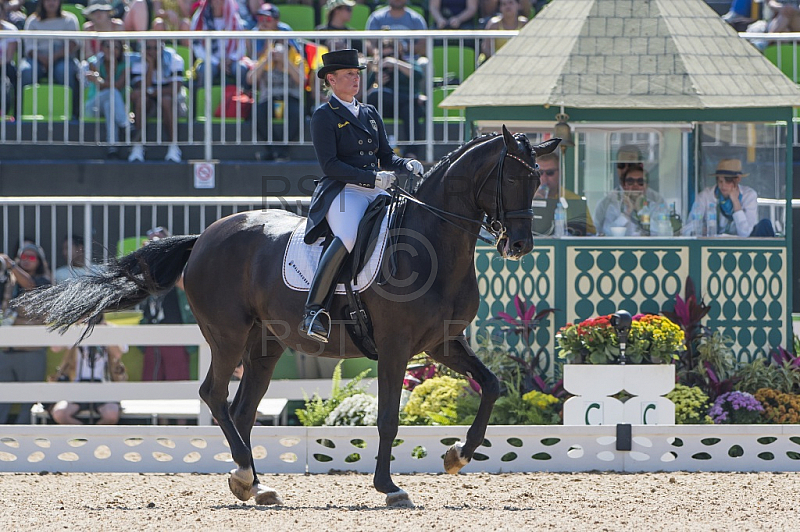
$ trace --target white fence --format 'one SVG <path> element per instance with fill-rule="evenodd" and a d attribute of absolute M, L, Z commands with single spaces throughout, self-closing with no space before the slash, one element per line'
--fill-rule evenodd
<path fill-rule="evenodd" d="M 710 425 L 644 426 L 634 425 L 632 451 L 616 451 L 616 428 L 612 426 L 567 427 L 563 426 L 489 426 L 484 443 L 464 472 L 565 472 L 588 471 L 644 472 L 665 471 L 800 471 L 800 425 Z M 229 449 L 219 428 L 204 426 L 75 426 L 0 426 L 0 472 L 96 472 L 225 473 L 233 467 Z M 254 427 L 251 440 L 256 468 L 261 473 L 326 473 L 333 469 L 370 473 L 374 471 L 378 442 L 376 427 Z M 453 442 L 464 439 L 467 427 L 403 427 L 399 431 L 393 452 L 392 470 L 397 473 L 442 472 L 442 454 Z"/>
<path fill-rule="evenodd" d="M 174 400 L 197 399 L 199 387 L 207 372 L 211 361 L 211 350 L 196 325 L 162 325 L 106 326 L 98 325 L 91 336 L 84 340 L 81 345 L 133 345 L 142 346 L 195 345 L 199 346 L 198 381 L 73 383 L 51 382 L 4 382 L 0 388 L 0 402 L 55 402 L 61 400 L 80 402 L 135 400 Z M 0 327 L 0 346 L 28 347 L 71 345 L 78 340 L 82 329 L 73 326 L 64 336 L 48 332 L 45 326 L 20 326 L 16 327 Z M 265 397 L 298 400 L 317 394 L 324 398 L 329 397 L 332 385 L 329 379 L 283 379 L 272 381 Z M 207 407 L 202 403 L 197 424 L 211 425 L 211 415 Z M 238 388 L 238 382 L 231 382 L 228 398 L 232 399 Z M 367 380 L 371 392 L 376 392 L 376 382 Z M 343 378 L 343 384 L 350 381 Z"/>

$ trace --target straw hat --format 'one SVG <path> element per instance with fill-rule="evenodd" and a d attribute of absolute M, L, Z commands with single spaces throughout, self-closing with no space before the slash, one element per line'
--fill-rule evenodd
<path fill-rule="evenodd" d="M 617 153 L 617 157 L 616 162 L 625 163 L 630 163 L 643 162 L 643 158 L 640 150 L 637 146 L 633 145 L 625 145 L 620 147 Z"/>
<path fill-rule="evenodd" d="M 749 174 L 742 173 L 742 162 L 738 159 L 722 159 L 718 164 L 716 171 L 708 175 L 727 177 L 747 177 Z"/>
<path fill-rule="evenodd" d="M 88 16 L 97 11 L 104 11 L 111 12 L 115 9 L 109 0 L 90 0 L 87 7 L 82 11 L 84 16 Z"/>

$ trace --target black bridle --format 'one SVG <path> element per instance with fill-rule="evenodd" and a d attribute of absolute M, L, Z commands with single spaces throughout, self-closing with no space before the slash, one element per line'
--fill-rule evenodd
<path fill-rule="evenodd" d="M 506 211 L 503 202 L 503 171 L 506 158 L 511 158 L 518 162 L 533 175 L 538 174 L 537 166 L 533 167 L 518 156 L 508 152 L 508 146 L 504 144 L 500 156 L 497 166 L 497 177 L 494 215 L 487 214 L 487 220 L 479 221 L 437 208 L 421 201 L 408 191 L 395 184 L 395 190 L 393 196 L 403 198 L 424 208 L 442 220 L 455 226 L 482 241 L 489 244 L 495 245 L 506 236 L 507 229 L 505 223 L 510 218 L 534 219 L 532 207 L 511 211 Z M 479 233 L 474 233 L 447 218 L 448 217 L 475 224 L 479 224 L 488 232 L 494 236 L 494 242 Z M 475 204 L 479 205 L 479 197 L 493 172 L 487 172 L 475 194 Z M 398 218 L 396 228 L 402 224 L 402 217 Z"/>

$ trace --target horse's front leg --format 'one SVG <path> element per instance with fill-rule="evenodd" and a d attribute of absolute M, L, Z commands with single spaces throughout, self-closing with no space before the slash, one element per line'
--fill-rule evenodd
<path fill-rule="evenodd" d="M 482 444 L 494 404 L 500 394 L 500 388 L 498 379 L 478 358 L 467 343 L 466 338 L 462 335 L 447 342 L 427 352 L 433 359 L 466 376 L 473 378 L 479 385 L 481 389 L 481 402 L 476 416 L 467 433 L 466 443 L 455 443 L 445 454 L 444 462 L 445 472 L 453 474 L 458 473 L 472 458 L 477 447 Z"/>
<path fill-rule="evenodd" d="M 382 349 L 378 364 L 378 416 L 377 423 L 379 435 L 379 444 L 373 486 L 380 492 L 386 494 L 386 505 L 392 507 L 414 507 L 407 493 L 395 485 L 391 478 L 390 468 L 392 445 L 397 434 L 399 419 L 399 405 L 407 359 L 395 351 L 389 351 L 384 357 Z"/>

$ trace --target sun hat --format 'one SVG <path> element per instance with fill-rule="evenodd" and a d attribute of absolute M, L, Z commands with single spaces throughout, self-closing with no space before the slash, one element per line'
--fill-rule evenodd
<path fill-rule="evenodd" d="M 354 68 L 362 70 L 367 67 L 359 64 L 358 51 L 354 49 L 344 49 L 327 53 L 322 55 L 323 67 L 320 68 L 317 73 L 318 78 L 325 79 L 326 74 L 337 70 Z"/>
<path fill-rule="evenodd" d="M 641 152 L 637 146 L 633 145 L 625 145 L 620 147 L 617 153 L 617 162 L 627 163 L 631 162 L 635 163 L 644 161 L 642 157 Z"/>
<path fill-rule="evenodd" d="M 718 164 L 716 171 L 708 175 L 728 177 L 745 177 L 750 174 L 742 173 L 742 162 L 738 159 L 722 159 Z"/>
<path fill-rule="evenodd" d="M 343 6 L 352 7 L 357 3 L 353 0 L 328 0 L 325 5 L 327 12 L 330 13 L 335 9 Z"/>
<path fill-rule="evenodd" d="M 109 0 L 90 0 L 86 8 L 82 12 L 84 16 L 88 16 L 92 13 L 98 11 L 106 11 L 110 12 L 115 10 Z"/>

